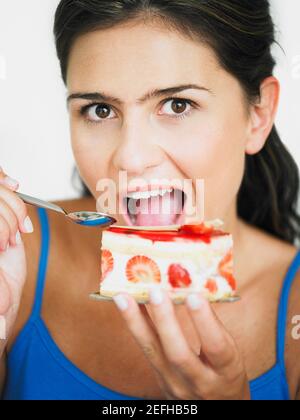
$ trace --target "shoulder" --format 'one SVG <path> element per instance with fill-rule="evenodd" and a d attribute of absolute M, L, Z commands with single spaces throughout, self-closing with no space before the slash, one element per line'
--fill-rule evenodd
<path fill-rule="evenodd" d="M 269 296 L 280 297 L 282 294 L 284 282 L 289 279 L 291 280 L 291 285 L 287 299 L 286 315 L 285 354 L 285 363 L 290 392 L 292 399 L 300 398 L 300 366 L 299 362 L 300 358 L 300 257 L 298 257 L 300 249 L 293 245 L 272 236 L 262 231 L 254 229 L 253 243 L 257 244 L 256 255 L 259 255 L 259 259 L 263 261 L 261 273 L 263 273 L 268 280 L 266 284 L 266 289 Z M 293 271 L 291 269 L 293 263 Z"/>
<path fill-rule="evenodd" d="M 300 358 L 300 262 L 294 278 L 289 297 L 289 302 L 287 318 L 286 351 L 286 364 L 288 377 L 292 377 L 291 388 L 292 397 L 299 393 L 300 399 L 300 366 L 299 362 Z"/>
<path fill-rule="evenodd" d="M 27 270 L 26 282 L 23 290 L 21 302 L 16 322 L 8 344 L 8 351 L 9 351 L 19 333 L 30 316 L 32 311 L 35 295 L 39 264 L 42 234 L 38 211 L 36 207 L 27 205 L 28 216 L 31 218 L 35 231 L 31 234 L 26 234 L 22 235 L 26 254 Z M 50 235 L 51 260 L 55 263 L 48 266 L 47 276 L 51 277 L 52 271 L 56 269 L 56 261 L 67 261 L 70 255 L 75 251 L 76 235 L 80 235 L 81 240 L 88 240 L 84 235 L 83 228 L 67 220 L 61 215 L 51 211 L 47 211 Z M 91 198 L 81 198 L 72 200 L 58 201 L 54 203 L 64 208 L 66 211 L 87 210 L 95 210 L 95 200 Z"/>
<path fill-rule="evenodd" d="M 283 297 L 282 293 L 285 281 L 289 281 L 290 287 L 286 303 L 287 305 L 285 311 L 282 315 L 286 316 L 285 335 L 285 361 L 286 371 L 290 390 L 291 398 L 295 398 L 300 389 L 300 366 L 299 362 L 300 356 L 300 259 L 298 256 L 300 249 L 293 245 L 267 234 L 263 233 L 261 237 L 262 241 L 259 247 L 264 246 L 259 250 L 264 261 L 265 269 L 273 275 L 269 276 L 268 286 L 269 292 L 272 297 L 271 288 L 276 289 L 278 287 L 279 297 Z M 280 279 L 280 284 L 276 284 L 276 279 Z"/>

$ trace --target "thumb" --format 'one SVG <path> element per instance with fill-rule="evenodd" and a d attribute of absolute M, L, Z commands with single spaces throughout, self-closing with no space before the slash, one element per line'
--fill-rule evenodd
<path fill-rule="evenodd" d="M 11 302 L 11 295 L 9 287 L 3 274 L 1 270 L 0 273 L 0 316 L 6 314 L 10 306 Z"/>

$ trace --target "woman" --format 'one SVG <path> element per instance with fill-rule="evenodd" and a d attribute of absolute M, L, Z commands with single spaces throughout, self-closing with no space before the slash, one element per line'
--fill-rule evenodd
<path fill-rule="evenodd" d="M 292 337 L 293 317 L 300 313 L 300 255 L 294 243 L 300 236 L 300 219 L 296 209 L 299 186 L 299 178 L 296 164 L 280 140 L 274 125 L 279 95 L 279 81 L 273 76 L 274 62 L 270 49 L 274 41 L 274 29 L 267 0 L 197 0 L 123 0 L 79 1 L 61 0 L 56 13 L 55 28 L 57 51 L 68 92 L 72 145 L 79 172 L 89 192 L 83 199 L 60 203 L 67 209 L 95 209 L 98 180 L 109 178 L 117 183 L 120 171 L 126 171 L 130 182 L 143 177 L 150 185 L 152 179 L 205 179 L 205 215 L 206 219 L 223 218 L 226 229 L 234 235 L 235 271 L 242 300 L 236 303 L 211 306 L 198 295 L 192 295 L 185 305 L 174 308 L 167 295 L 154 291 L 149 305 L 140 308 L 130 297 L 123 294 L 115 298 L 115 304 L 90 302 L 87 297 L 90 292 L 97 289 L 99 280 L 99 235 L 97 231 L 71 225 L 55 215 L 25 207 L 15 194 L 18 185 L 2 172 L 0 190 L 1 256 L 1 314 L 5 317 L 9 341 L 1 341 L 3 399 L 111 399 L 146 398 L 161 399 L 300 399 L 300 345 Z M 115 214 L 121 224 L 130 223 L 130 215 Z M 29 236 L 19 234 L 32 231 L 31 219 L 36 232 Z"/>

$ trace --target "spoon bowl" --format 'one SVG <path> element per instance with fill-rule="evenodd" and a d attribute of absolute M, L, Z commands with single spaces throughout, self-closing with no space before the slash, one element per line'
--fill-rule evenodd
<path fill-rule="evenodd" d="M 16 193 L 25 203 L 57 212 L 58 213 L 62 214 L 74 223 L 79 224 L 83 226 L 87 226 L 98 227 L 102 229 L 105 229 L 117 222 L 116 219 L 109 215 L 104 213 L 86 211 L 82 211 L 74 212 L 69 213 L 61 207 L 53 203 L 49 202 L 18 192 Z"/>
<path fill-rule="evenodd" d="M 77 224 L 87 226 L 97 226 L 103 228 L 103 229 L 108 227 L 115 223 L 116 223 L 116 221 L 113 217 L 103 213 L 95 212 L 83 211 L 80 211 L 76 212 L 68 213 L 66 216 L 70 218 L 71 220 Z"/>

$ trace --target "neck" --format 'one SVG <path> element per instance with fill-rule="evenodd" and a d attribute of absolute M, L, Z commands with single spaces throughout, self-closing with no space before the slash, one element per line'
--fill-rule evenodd
<path fill-rule="evenodd" d="M 238 217 L 236 205 L 225 219 L 224 230 L 232 234 L 233 240 L 234 269 L 234 273 L 238 283 L 238 288 L 243 288 L 243 287 L 247 281 L 248 276 L 247 275 L 249 264 L 249 255 L 252 256 L 253 248 L 251 252 L 251 238 L 255 229 Z"/>

